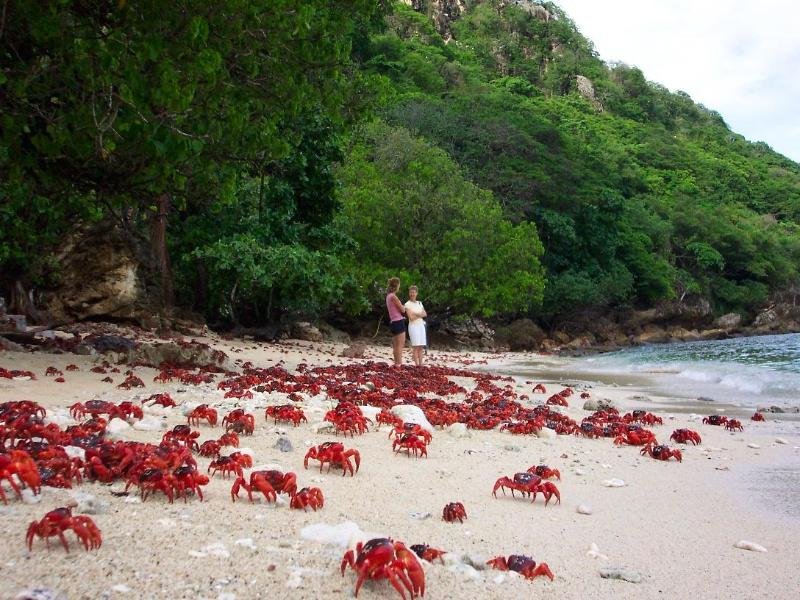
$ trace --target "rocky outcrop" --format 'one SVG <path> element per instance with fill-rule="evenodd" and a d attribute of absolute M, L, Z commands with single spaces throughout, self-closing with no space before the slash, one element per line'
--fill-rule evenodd
<path fill-rule="evenodd" d="M 546 336 L 543 330 L 530 319 L 519 319 L 506 326 L 498 328 L 494 337 L 495 341 L 498 345 L 507 347 L 513 351 L 531 351 L 537 349 Z"/>
<path fill-rule="evenodd" d="M 43 292 L 43 308 L 48 312 L 55 323 L 66 323 L 88 319 L 130 320 L 146 324 L 151 321 L 156 310 L 146 293 L 141 266 L 130 246 L 117 229 L 107 223 L 88 227 L 79 227 L 67 238 L 55 254 L 59 266 L 58 287 Z M 157 321 L 150 325 L 158 326 Z"/>
<path fill-rule="evenodd" d="M 549 22 L 553 16 L 546 7 L 539 3 L 528 0 L 508 0 L 498 3 L 499 7 L 511 6 L 515 6 L 526 12 L 535 18 L 545 22 Z"/>
<path fill-rule="evenodd" d="M 452 317 L 441 322 L 439 326 L 439 333 L 452 338 L 456 344 L 469 347 L 490 348 L 494 348 L 494 339 L 495 331 L 488 325 L 479 319 L 470 317 Z"/>
<path fill-rule="evenodd" d="M 576 75 L 576 84 L 578 92 L 582 96 L 599 111 L 603 111 L 603 107 L 595 95 L 595 90 L 592 81 L 588 78 L 582 75 Z"/>
<path fill-rule="evenodd" d="M 323 334 L 319 329 L 308 322 L 294 322 L 290 328 L 290 336 L 293 338 L 306 341 L 317 342 L 323 342 Z"/>
<path fill-rule="evenodd" d="M 451 24 L 461 16 L 466 9 L 466 4 L 465 0 L 403 0 L 405 4 L 410 6 L 417 11 L 426 14 L 430 17 L 433 22 L 436 29 L 445 41 L 452 40 Z"/>

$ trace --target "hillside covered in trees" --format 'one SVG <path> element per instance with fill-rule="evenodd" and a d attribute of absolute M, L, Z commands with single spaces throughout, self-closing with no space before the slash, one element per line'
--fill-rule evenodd
<path fill-rule="evenodd" d="M 73 270 L 86 273 L 86 266 L 64 260 L 64 246 L 90 248 L 101 238 L 128 249 L 136 272 L 131 301 L 157 309 L 189 309 L 216 323 L 257 325 L 298 318 L 352 319 L 382 310 L 382 287 L 390 274 L 420 285 L 430 314 L 480 316 L 505 321 L 527 316 L 550 328 L 581 315 L 607 315 L 669 303 L 705 302 L 713 316 L 735 311 L 750 317 L 769 303 L 795 298 L 800 287 L 800 165 L 731 131 L 719 114 L 651 81 L 637 67 L 605 64 L 557 3 L 520 0 L 306 1 L 136 2 L 41 2 L 32 6 L 11 0 L 0 35 L 0 291 L 17 309 L 52 306 Z M 83 313 L 60 302 L 63 315 L 123 318 L 136 312 Z"/>

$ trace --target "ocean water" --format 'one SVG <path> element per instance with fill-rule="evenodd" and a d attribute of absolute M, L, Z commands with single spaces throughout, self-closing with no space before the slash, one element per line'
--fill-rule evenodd
<path fill-rule="evenodd" d="M 656 391 L 680 397 L 693 398 L 701 397 L 749 408 L 764 405 L 792 408 L 800 406 L 800 334 L 777 335 L 739 338 L 726 340 L 640 346 L 606 354 L 579 359 L 574 369 L 600 375 L 646 375 L 652 381 Z"/>

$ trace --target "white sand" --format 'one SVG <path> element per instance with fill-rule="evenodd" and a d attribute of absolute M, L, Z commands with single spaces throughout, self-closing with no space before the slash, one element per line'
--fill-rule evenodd
<path fill-rule="evenodd" d="M 275 427 L 265 421 L 263 409 L 251 409 L 257 420 L 256 435 L 242 438 L 242 445 L 254 449 L 255 466 L 278 465 L 297 474 L 300 485 L 320 486 L 326 496 L 323 510 L 307 513 L 264 503 L 230 502 L 230 481 L 216 477 L 203 489 L 207 501 L 169 504 L 161 494 L 141 504 L 109 493 L 123 486 L 86 483 L 74 489 L 93 494 L 108 503 L 107 512 L 93 516 L 103 535 L 102 548 L 87 553 L 73 542 L 69 555 L 56 543 L 48 551 L 39 539 L 29 553 L 24 542 L 28 523 L 70 500 L 70 490 L 44 488 L 40 504 L 25 505 L 10 493 L 8 506 L 0 505 L 4 542 L 0 547 L 0 598 L 13 598 L 22 590 L 45 586 L 69 598 L 351 598 L 356 574 L 338 572 L 344 548 L 302 539 L 301 530 L 310 524 L 355 522 L 361 529 L 414 544 L 424 542 L 455 555 L 467 553 L 477 562 L 500 555 L 525 554 L 549 565 L 556 578 L 530 581 L 494 570 L 472 571 L 425 563 L 426 598 L 696 598 L 791 598 L 798 592 L 800 518 L 787 507 L 793 490 L 775 483 L 770 468 L 779 466 L 796 475 L 800 459 L 798 423 L 767 415 L 768 423 L 756 423 L 739 414 L 746 430 L 740 434 L 701 424 L 698 417 L 683 413 L 670 414 L 654 407 L 666 424 L 652 428 L 663 443 L 676 427 L 691 427 L 702 434 L 703 446 L 679 446 L 685 458 L 681 464 L 640 457 L 638 448 L 613 446 L 611 440 L 556 436 L 550 439 L 473 430 L 469 439 L 455 439 L 444 431 L 436 431 L 426 460 L 393 454 L 386 429 L 341 441 L 362 453 L 361 471 L 353 478 L 302 467 L 306 448 L 337 437 L 313 433 L 310 425 L 322 415 L 308 410 L 309 424 Z M 0 367 L 35 371 L 38 381 L 0 380 L 0 401 L 31 399 L 51 409 L 98 397 L 117 401 L 168 390 L 175 398 L 221 404 L 222 392 L 174 384 L 154 384 L 155 369 L 137 368 L 147 388 L 126 392 L 99 380 L 104 376 L 89 372 L 96 358 L 70 355 L 4 353 L 0 353 Z M 215 343 L 230 355 L 266 368 L 282 360 L 291 371 L 299 361 L 314 365 L 341 364 L 340 346 L 294 342 L 264 345 L 238 341 Z M 561 504 L 544 506 L 541 497 L 534 502 L 490 495 L 495 479 L 543 463 L 561 470 Z M 612 398 L 621 411 L 652 407 L 638 399 L 636 388 L 593 387 L 592 398 Z M 599 577 L 599 569 L 618 565 L 642 575 L 641 584 Z M 453 501 L 463 502 L 469 517 L 462 525 L 441 521 L 442 506 Z M 366 583 L 358 597 L 366 599 L 400 597 L 387 583 Z M 71 362 L 81 367 L 60 384 L 43 375 L 48 365 L 62 369 Z M 578 421 L 588 414 L 576 394 L 567 413 Z M 158 443 L 163 432 L 131 432 L 129 438 Z M 178 408 L 165 411 L 168 427 L 187 421 Z M 280 434 L 291 440 L 294 450 L 285 454 L 273 447 Z M 778 503 L 758 490 L 762 479 L 782 495 Z M 734 548 L 741 539 L 766 547 L 766 553 Z M 200 426 L 201 440 L 219 437 L 223 429 Z M 388 361 L 390 348 L 369 348 L 368 356 Z M 604 487 L 603 480 L 623 479 L 625 487 Z M 589 505 L 591 515 L 578 514 L 576 506 Z M 494 355 L 485 370 L 506 359 Z M 431 519 L 412 518 L 412 513 L 431 513 Z M 440 361 L 445 355 L 432 351 L 427 358 Z M 210 459 L 198 458 L 199 468 L 204 471 Z M 600 556 L 586 555 L 594 542 Z M 562 387 L 545 381 L 550 393 Z M 530 393 L 531 385 L 520 385 L 519 392 Z"/>

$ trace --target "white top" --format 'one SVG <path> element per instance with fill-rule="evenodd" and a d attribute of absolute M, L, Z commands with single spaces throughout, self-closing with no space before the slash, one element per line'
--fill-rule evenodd
<path fill-rule="evenodd" d="M 422 320 L 422 317 L 417 316 L 413 318 L 410 313 L 420 313 L 424 311 L 423 304 L 419 301 L 414 301 L 408 300 L 404 306 L 406 310 L 406 314 L 409 315 L 409 324 Z"/>

